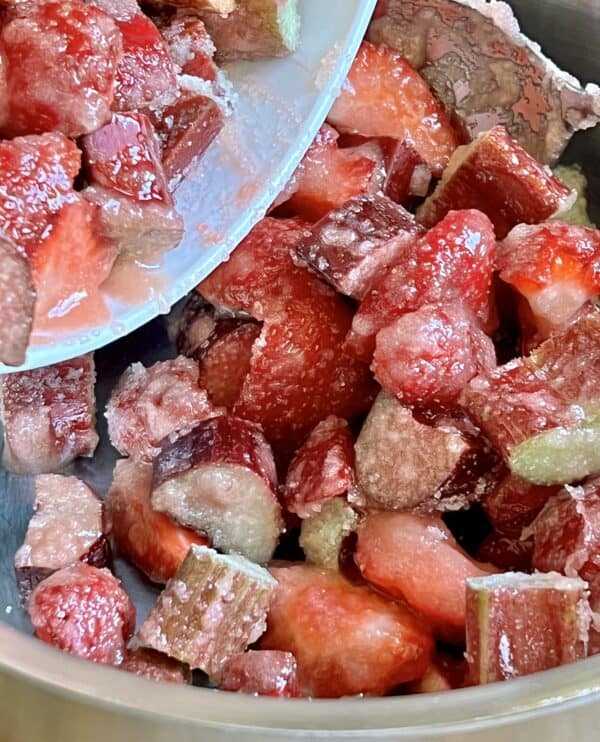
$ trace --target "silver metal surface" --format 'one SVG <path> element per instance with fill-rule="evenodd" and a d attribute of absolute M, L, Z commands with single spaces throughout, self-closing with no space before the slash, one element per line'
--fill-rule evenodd
<path fill-rule="evenodd" d="M 31 508 L 32 495 L 28 479 L 13 477 L 2 470 L 0 480 L 0 742 L 91 742 L 128 740 L 154 742 L 204 740 L 290 740 L 296 738 L 437 740 L 448 742 L 590 742 L 600 739 L 600 657 L 514 682 L 433 696 L 327 701 L 283 701 L 223 694 L 211 690 L 156 685 L 119 671 L 76 660 L 30 638 L 31 625 L 18 605 L 12 569 L 12 555 L 22 539 Z M 584 81 L 600 80 L 600 0 L 512 0 L 526 32 L 542 44 L 545 52 Z M 115 380 L 132 359 L 150 362 L 171 356 L 164 319 L 159 319 L 130 336 L 97 353 L 99 407 Z M 576 136 L 565 155 L 566 162 L 580 161 L 590 180 L 594 214 L 600 223 L 600 130 Z M 99 416 L 103 444 L 94 462 L 79 462 L 73 470 L 103 493 L 107 489 L 114 457 L 106 441 L 104 422 Z M 131 569 L 119 563 L 118 572 L 137 602 L 141 619 L 156 592 Z"/>

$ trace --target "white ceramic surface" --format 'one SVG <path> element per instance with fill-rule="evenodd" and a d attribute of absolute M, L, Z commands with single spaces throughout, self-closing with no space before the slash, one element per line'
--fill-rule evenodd
<path fill-rule="evenodd" d="M 25 364 L 17 369 L 0 366 L 0 373 L 48 365 L 103 346 L 137 328 L 159 314 L 164 313 L 225 259 L 262 216 L 291 175 L 316 133 L 340 88 L 362 37 L 376 0 L 299 0 L 302 22 L 301 41 L 298 51 L 288 59 L 228 64 L 227 70 L 237 95 L 236 110 L 193 174 L 176 190 L 177 207 L 185 218 L 185 235 L 180 245 L 168 253 L 160 267 L 126 266 L 126 274 L 116 279 L 121 294 L 130 288 L 130 299 L 125 303 L 108 294 L 110 319 L 88 327 L 67 331 L 59 328 L 48 334 L 35 333 Z"/>

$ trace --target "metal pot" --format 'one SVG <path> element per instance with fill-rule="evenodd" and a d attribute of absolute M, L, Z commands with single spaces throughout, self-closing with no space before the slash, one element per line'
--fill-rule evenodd
<path fill-rule="evenodd" d="M 590 742 L 599 738 L 600 702 L 600 657 L 516 681 L 436 695 L 372 699 L 347 699 L 331 701 L 286 701 L 221 693 L 205 689 L 154 684 L 117 670 L 86 663 L 60 653 L 12 627 L 0 622 L 0 739 L 4 742 L 38 742 L 143 740 L 147 742 L 206 740 L 289 740 L 305 737 L 333 740 L 437 740 L 445 742 L 533 742 Z M 600 0 L 512 0 L 526 32 L 541 42 L 549 56 L 584 80 L 600 80 L 600 58 L 596 50 L 600 32 Z M 600 222 L 600 130 L 576 136 L 564 159 L 582 163 L 591 181 L 596 219 Z M 142 359 L 161 345 L 163 328 L 157 324 L 105 352 L 117 371 L 124 355 Z M 2 544 L 9 557 L 0 561 L 6 571 L 0 583 L 12 580 L 9 566 L 17 544 L 10 538 Z M 20 522 L 11 521 L 5 533 L 24 530 L 23 508 L 13 505 L 3 512 L 20 512 Z M 21 492 L 2 493 L 7 497 L 20 498 Z"/>

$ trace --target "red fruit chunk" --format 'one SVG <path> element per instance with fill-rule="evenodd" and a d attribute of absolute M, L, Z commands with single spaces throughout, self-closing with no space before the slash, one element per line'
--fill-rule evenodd
<path fill-rule="evenodd" d="M 454 154 L 437 189 L 418 210 L 418 220 L 427 227 L 435 225 L 453 209 L 464 208 L 478 209 L 489 216 L 500 239 L 504 238 L 512 228 L 521 223 L 535 224 L 568 210 L 573 204 L 577 195 L 555 177 L 549 168 L 540 164 L 509 136 L 503 126 L 497 126 L 480 136 L 472 143 L 459 148 Z"/>
<path fill-rule="evenodd" d="M 74 143 L 61 134 L 56 132 L 35 136 L 19 137 L 10 141 L 0 141 L 0 230 L 22 250 L 29 252 L 35 249 L 46 232 L 52 216 L 57 214 L 66 202 L 74 201 L 77 197 L 73 190 L 73 180 L 80 170 L 81 154 Z"/>
<path fill-rule="evenodd" d="M 317 425 L 297 452 L 290 465 L 282 495 L 287 510 L 305 518 L 318 514 L 325 502 L 348 491 L 353 481 L 353 464 L 354 460 L 353 437 L 346 421 L 331 415 Z"/>
<path fill-rule="evenodd" d="M 442 106 L 434 97 L 427 84 L 402 56 L 383 46 L 377 47 L 364 41 L 354 61 L 346 82 L 328 117 L 329 121 L 341 131 L 357 133 L 369 137 L 392 137 L 410 144 L 422 158 L 435 176 L 441 175 L 458 143 L 457 137 L 447 120 Z"/>
<path fill-rule="evenodd" d="M 159 20 L 158 23 L 161 33 L 167 44 L 171 58 L 184 74 L 193 76 L 216 83 L 220 72 L 214 61 L 215 46 L 204 24 L 200 18 L 183 11 L 163 21 Z"/>
<path fill-rule="evenodd" d="M 533 566 L 540 571 L 558 571 L 569 577 L 580 577 L 589 583 L 591 608 L 597 612 L 600 608 L 600 565 L 598 557 L 600 550 L 600 482 L 594 481 L 583 487 L 568 487 L 550 498 L 543 509 L 523 535 L 534 537 Z"/>
<path fill-rule="evenodd" d="M 3 136 L 12 136 L 57 130 L 72 138 L 93 131 L 109 121 L 117 68 L 122 56 L 122 39 L 115 21 L 97 8 L 80 0 L 71 0 L 68 4 L 52 0 L 42 3 L 25 3 L 15 9 L 4 24 L 0 34 L 6 71 L 9 119 L 2 127 Z"/>
<path fill-rule="evenodd" d="M 278 584 L 269 612 L 267 630 L 260 642 L 261 648 L 292 652 L 297 659 L 299 687 L 304 695 L 319 697 L 339 697 L 361 693 L 383 696 L 400 683 L 417 679 L 423 675 L 430 661 L 432 645 L 428 630 L 404 606 L 384 599 L 364 586 L 352 585 L 335 571 L 302 565 L 270 569 Z"/>
<path fill-rule="evenodd" d="M 425 304 L 446 304 L 453 301 L 460 301 L 482 320 L 487 315 L 495 247 L 495 238 L 492 225 L 486 215 L 474 210 L 454 211 L 416 243 L 413 248 L 404 252 L 362 302 L 352 322 L 352 329 L 346 340 L 346 349 L 361 360 L 370 361 L 375 347 L 375 338 L 378 332 L 403 314 L 414 311 Z"/>
<path fill-rule="evenodd" d="M 8 365 L 19 365 L 24 362 L 32 326 L 36 297 L 29 262 L 19 251 L 13 242 L 0 234 L 0 361 Z"/>
<path fill-rule="evenodd" d="M 114 107 L 120 111 L 150 108 L 156 109 L 173 103 L 177 96 L 178 88 L 175 66 L 170 57 L 167 46 L 155 24 L 143 13 L 139 12 L 127 19 L 118 21 L 118 27 L 122 35 L 123 43 L 123 54 L 117 66 Z"/>
<path fill-rule="evenodd" d="M 150 461 L 160 453 L 160 444 L 165 439 L 173 440 L 192 429 L 198 423 L 219 413 L 208 399 L 206 392 L 198 384 L 199 370 L 195 361 L 181 356 L 175 359 L 156 363 L 148 369 L 138 362 L 129 367 L 113 390 L 107 404 L 106 415 L 110 440 L 114 447 L 123 455 Z"/>
<path fill-rule="evenodd" d="M 118 668 L 156 682 L 163 682 L 179 684 L 187 684 L 189 672 L 183 664 L 176 661 L 161 653 L 146 648 L 139 648 L 132 650 L 128 650 L 123 661 Z"/>
<path fill-rule="evenodd" d="M 479 547 L 476 554 L 478 560 L 484 562 L 492 564 L 502 571 L 513 571 L 529 573 L 533 571 L 532 561 L 533 549 L 533 543 L 531 539 L 521 540 L 519 536 L 515 536 L 495 530 L 486 537 Z"/>
<path fill-rule="evenodd" d="M 80 562 L 56 572 L 38 585 L 31 597 L 28 607 L 29 614 L 37 636 L 44 641 L 72 654 L 96 662 L 107 664 L 119 664 L 125 655 L 127 643 L 135 628 L 135 608 L 117 579 L 106 569 L 99 569 Z"/>
<path fill-rule="evenodd" d="M 161 160 L 160 146 L 150 120 L 142 113 L 113 114 L 112 121 L 92 134 L 83 137 L 81 142 L 87 174 L 90 182 L 104 188 L 113 189 L 137 201 L 145 201 L 154 200 L 172 205 L 171 198 Z"/>
<path fill-rule="evenodd" d="M 94 391 L 95 373 L 93 356 L 90 354 L 50 366 L 4 376 L 1 382 L 4 435 L 3 465 L 12 472 L 31 474 L 54 471 L 62 468 L 79 456 L 91 457 L 98 443 L 98 436 L 95 430 L 95 402 Z"/>
<path fill-rule="evenodd" d="M 90 4 L 94 5 L 116 20 L 128 20 L 139 11 L 139 6 L 137 0 L 85 0 Z"/>
<path fill-rule="evenodd" d="M 396 202 L 404 205 L 410 202 L 414 196 L 423 197 L 428 193 L 432 177 L 431 172 L 422 158 L 410 143 L 388 138 L 380 138 L 379 142 L 384 154 L 386 173 L 386 177 L 383 187 L 384 194 Z"/>
<path fill-rule="evenodd" d="M 296 660 L 291 652 L 273 651 L 250 651 L 235 655 L 224 665 L 218 685 L 220 690 L 267 696 L 293 698 L 301 696 L 298 686 Z"/>
<path fill-rule="evenodd" d="M 515 227 L 498 247 L 497 265 L 502 279 L 513 286 L 528 302 L 535 319 L 536 330 L 546 336 L 553 330 L 561 328 L 585 303 L 600 292 L 600 231 L 555 221 L 534 226 L 520 225 Z"/>
<path fill-rule="evenodd" d="M 377 143 L 371 141 L 356 147 L 339 149 L 337 142 L 340 134 L 331 127 L 324 123 L 281 198 L 288 196 L 285 207 L 293 214 L 310 221 L 316 221 L 354 197 L 363 194 L 373 194 L 379 191 L 385 175 L 383 157 L 381 149 Z"/>
<path fill-rule="evenodd" d="M 443 306 L 424 305 L 414 313 L 405 314 L 378 332 L 372 366 L 375 376 L 385 391 L 396 396 L 405 404 L 448 404 L 454 402 L 467 383 L 479 373 L 495 367 L 495 350 L 492 342 L 478 326 L 472 315 L 459 304 L 450 304 Z"/>
<path fill-rule="evenodd" d="M 467 659 L 469 663 L 472 681 L 476 684 L 483 684 L 522 676 L 548 669 L 584 658 L 587 653 L 590 612 L 586 594 L 586 584 L 582 580 L 563 577 L 556 573 L 527 575 L 518 572 L 467 580 Z"/>
<path fill-rule="evenodd" d="M 77 195 L 77 200 L 64 205 L 53 221 L 48 236 L 36 246 L 28 249 L 37 296 L 35 315 L 41 319 L 61 317 L 67 314 L 88 297 L 94 295 L 99 287 L 109 275 L 118 253 L 118 246 L 113 242 L 99 235 L 99 212 L 95 207 Z"/>
<path fill-rule="evenodd" d="M 190 91 L 184 91 L 178 99 L 163 110 L 155 124 L 163 146 L 163 166 L 170 189 L 174 190 L 184 176 L 192 170 L 206 150 L 222 129 L 224 122 L 223 109 L 213 98 Z"/>
<path fill-rule="evenodd" d="M 522 530 L 531 523 L 552 495 L 556 494 L 559 490 L 558 486 L 546 487 L 533 484 L 513 474 L 508 474 L 499 483 L 485 498 L 482 504 L 488 518 L 494 527 L 503 532 L 518 538 L 521 534 Z"/>
<path fill-rule="evenodd" d="M 412 214 L 390 200 L 377 195 L 364 195 L 354 198 L 330 212 L 317 222 L 297 246 L 297 253 L 329 283 L 340 292 L 359 300 L 364 299 L 376 281 L 381 278 L 390 264 L 395 263 L 406 248 L 411 246 L 422 232 Z"/>
<path fill-rule="evenodd" d="M 410 606 L 418 611 L 430 622 L 438 636 L 447 642 L 460 644 L 464 640 L 466 579 L 491 574 L 490 566 L 475 562 L 458 545 L 440 517 L 399 513 L 376 513 L 368 515 L 359 526 L 355 560 L 364 578 L 396 598 L 404 599 Z"/>
<path fill-rule="evenodd" d="M 152 465 L 130 459 L 123 459 L 116 462 L 108 498 L 112 527 L 111 533 L 120 553 L 129 560 L 151 580 L 158 583 L 165 583 L 173 576 L 192 545 L 209 545 L 208 539 L 188 529 L 178 525 L 165 515 L 153 509 L 150 501 L 153 471 Z"/>

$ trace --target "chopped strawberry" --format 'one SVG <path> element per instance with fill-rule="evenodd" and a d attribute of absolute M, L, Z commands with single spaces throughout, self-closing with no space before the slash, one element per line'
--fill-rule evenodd
<path fill-rule="evenodd" d="M 346 421 L 334 416 L 330 416 L 317 425 L 297 452 L 289 468 L 283 492 L 283 499 L 287 509 L 305 519 L 320 512 L 324 504 L 332 498 L 347 492 L 353 481 L 353 464 L 354 458 L 353 437 Z"/>
<path fill-rule="evenodd" d="M 338 697 L 358 694 L 383 695 L 401 683 L 417 679 L 423 675 L 430 661 L 432 645 L 428 630 L 402 605 L 384 599 L 364 586 L 352 585 L 335 571 L 302 565 L 272 568 L 271 572 L 279 582 L 269 611 L 267 631 L 260 640 L 261 648 L 292 652 L 297 659 L 299 687 L 305 695 L 319 697 Z"/>
<path fill-rule="evenodd" d="M 35 247 L 30 247 L 29 254 L 37 297 L 35 316 L 41 318 L 59 318 L 70 312 L 85 299 L 94 295 L 99 287 L 108 276 L 118 253 L 118 245 L 99 237 L 98 210 L 78 195 L 77 200 L 65 204 L 53 220 L 49 234 Z"/>
<path fill-rule="evenodd" d="M 385 175 L 383 157 L 381 149 L 377 143 L 371 141 L 356 147 L 342 149 L 338 148 L 337 141 L 340 135 L 330 126 L 324 123 L 281 198 L 289 197 L 285 201 L 285 208 L 293 214 L 309 221 L 317 221 L 333 209 L 340 206 L 353 197 L 363 194 L 372 194 L 379 191 Z M 276 203 L 284 203 L 280 200 Z"/>
<path fill-rule="evenodd" d="M 167 46 L 155 24 L 143 12 L 139 12 L 129 18 L 117 22 L 123 41 L 123 54 L 117 69 L 115 91 L 115 109 L 121 111 L 128 111 L 136 109 L 159 108 L 173 103 L 177 96 L 178 88 L 175 66 L 169 54 Z"/>
<path fill-rule="evenodd" d="M 494 224 L 497 236 L 502 240 L 514 226 L 522 223 L 535 224 L 566 211 L 572 206 L 576 194 L 555 177 L 549 168 L 540 164 L 508 134 L 504 126 L 497 126 L 478 137 L 475 141 L 456 150 L 441 181 L 434 192 L 418 210 L 418 220 L 427 227 L 435 226 L 451 209 L 474 208 L 486 213 Z"/>
<path fill-rule="evenodd" d="M 172 205 L 172 201 L 162 164 L 160 146 L 151 122 L 143 113 L 114 113 L 111 122 L 93 133 L 82 138 L 81 145 L 84 156 L 84 162 L 90 182 L 105 188 L 113 189 L 137 201 L 145 201 L 154 200 Z"/>
<path fill-rule="evenodd" d="M 28 606 L 29 614 L 37 636 L 44 641 L 72 654 L 96 662 L 108 664 L 119 664 L 125 656 L 126 645 L 135 628 L 135 608 L 120 584 L 108 569 L 101 569 L 79 562 L 56 572 L 40 583 L 31 596 Z"/>
<path fill-rule="evenodd" d="M 355 554 L 355 560 L 364 578 L 394 597 L 403 599 L 430 621 L 437 635 L 446 641 L 459 644 L 464 642 L 466 579 L 486 575 L 493 571 L 490 566 L 475 562 L 458 545 L 450 532 L 439 517 L 414 515 L 406 512 L 399 513 L 376 513 L 368 515 L 358 528 L 358 541 Z"/>
<path fill-rule="evenodd" d="M 165 515 L 153 509 L 150 501 L 153 471 L 152 465 L 130 459 L 121 459 L 116 462 L 111 486 L 108 495 L 108 503 L 112 526 L 112 535 L 120 553 L 126 557 L 151 580 L 158 583 L 166 583 L 175 573 L 187 554 L 192 544 L 209 545 L 208 539 L 175 523 Z"/>
<path fill-rule="evenodd" d="M 387 392 L 396 396 L 405 404 L 450 404 L 454 402 L 467 383 L 480 372 L 495 367 L 495 350 L 492 342 L 478 326 L 472 315 L 460 304 L 450 304 L 443 306 L 424 305 L 415 312 L 405 314 L 378 332 L 372 366 L 376 378 Z"/>
<path fill-rule="evenodd" d="M 378 195 L 362 195 L 354 198 L 328 213 L 316 223 L 296 248 L 299 256 L 307 261 L 311 267 L 320 273 L 324 279 L 340 292 L 359 300 L 364 299 L 376 281 L 381 278 L 390 264 L 395 263 L 402 252 L 414 243 L 422 233 L 412 214 L 390 200 Z"/>
<path fill-rule="evenodd" d="M 425 304 L 444 304 L 454 301 L 462 301 L 480 320 L 487 316 L 495 246 L 495 238 L 491 222 L 483 213 L 473 210 L 452 212 L 415 244 L 413 248 L 404 252 L 381 280 L 375 284 L 371 292 L 363 301 L 353 319 L 351 331 L 346 340 L 346 349 L 358 358 L 369 362 L 375 348 L 375 338 L 378 332 L 403 314 L 414 311 Z"/>
<path fill-rule="evenodd" d="M 25 252 L 29 253 L 38 246 L 39 242 L 45 235 L 51 218 L 58 213 L 65 203 L 78 200 L 73 190 L 73 181 L 79 172 L 81 164 L 81 155 L 75 144 L 63 135 L 55 132 L 38 136 L 34 135 L 0 142 L 0 230 Z"/>
<path fill-rule="evenodd" d="M 220 72 L 214 61 L 215 46 L 202 21 L 198 16 L 188 14 L 186 10 L 164 19 L 159 19 L 157 23 L 163 37 L 167 43 L 172 60 L 181 70 L 183 74 L 194 76 L 212 82 L 216 82 Z"/>
<path fill-rule="evenodd" d="M 251 650 L 244 653 L 235 655 L 228 661 L 222 670 L 219 685 L 220 690 L 267 696 L 292 698 L 301 696 L 298 686 L 297 673 L 297 664 L 293 655 L 289 652 L 262 650 Z"/>
<path fill-rule="evenodd" d="M 589 300 L 600 292 L 600 230 L 553 221 L 534 226 L 520 225 L 514 228 L 498 247 L 497 264 L 502 279 L 513 286 L 529 302 L 535 321 L 537 331 L 545 337 L 553 330 L 561 327 Z"/>
<path fill-rule="evenodd" d="M 122 39 L 115 21 L 98 8 L 80 0 L 71 0 L 67 3 L 50 0 L 42 3 L 24 3 L 16 6 L 0 30 L 0 37 L 6 68 L 8 107 L 8 119 L 1 128 L 3 136 L 11 136 L 57 130 L 72 137 L 94 131 L 109 120 L 117 69 L 122 55 Z"/>
<path fill-rule="evenodd" d="M 485 498 L 482 504 L 488 518 L 494 527 L 503 532 L 518 538 L 521 534 L 522 530 L 531 523 L 552 495 L 557 494 L 559 486 L 547 487 L 535 485 L 509 472 Z"/>
<path fill-rule="evenodd" d="M 364 41 L 354 61 L 347 80 L 329 114 L 329 121 L 341 131 L 352 132 L 371 137 L 392 137 L 411 144 L 436 177 L 441 175 L 458 143 L 457 136 L 447 120 L 442 106 L 434 97 L 427 84 L 402 56 L 383 46 L 377 47 Z"/>
<path fill-rule="evenodd" d="M 478 548 L 476 556 L 479 561 L 492 564 L 502 571 L 532 572 L 533 541 L 531 539 L 523 540 L 518 536 L 495 530 L 487 535 Z"/>

